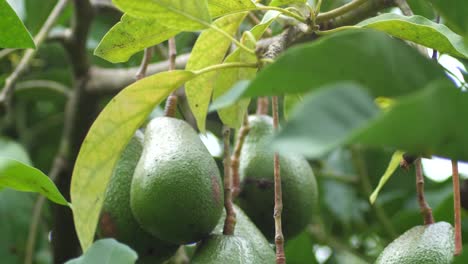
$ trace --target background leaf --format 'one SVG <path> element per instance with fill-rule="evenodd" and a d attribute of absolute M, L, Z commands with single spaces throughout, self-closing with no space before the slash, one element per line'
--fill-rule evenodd
<path fill-rule="evenodd" d="M 150 76 L 132 84 L 120 92 L 103 110 L 91 127 L 81 147 L 73 172 L 71 187 L 71 196 L 73 207 L 75 226 L 83 251 L 86 251 L 93 241 L 94 235 L 106 188 L 120 154 L 136 130 L 145 120 L 154 107 L 170 94 L 170 92 L 180 86 L 195 75 L 189 71 L 169 71 Z"/>
<path fill-rule="evenodd" d="M 118 242 L 114 239 L 102 239 L 95 242 L 84 255 L 80 257 L 66 262 L 66 264 L 134 264 L 138 257 L 136 252 L 126 245 Z"/>
<path fill-rule="evenodd" d="M 6 0 L 0 0 L 0 33 L 0 47 L 5 48 L 35 48 L 35 44 L 30 34 L 24 25 L 15 12 L 10 6 Z"/>
<path fill-rule="evenodd" d="M 465 14 L 468 14 L 468 3 L 464 0 L 452 0 L 448 1 L 442 0 L 429 0 L 433 5 L 440 13 L 444 19 L 448 21 L 451 27 L 458 32 L 462 33 L 465 37 L 468 36 L 468 16 Z"/>
<path fill-rule="evenodd" d="M 442 24 L 435 23 L 421 16 L 413 16 L 409 17 L 391 13 L 387 13 L 379 16 L 368 19 L 356 25 L 359 26 L 375 29 L 397 37 L 403 39 L 408 40 L 453 56 L 464 58 L 468 58 L 468 41 L 464 39 Z"/>

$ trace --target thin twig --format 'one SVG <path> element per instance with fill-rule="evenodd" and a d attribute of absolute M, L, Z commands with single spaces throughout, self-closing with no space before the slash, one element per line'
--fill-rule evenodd
<path fill-rule="evenodd" d="M 144 50 L 144 55 L 139 69 L 136 75 L 136 79 L 139 80 L 145 77 L 146 75 L 147 70 L 148 66 L 151 61 L 153 54 L 153 47 L 149 47 Z"/>
<path fill-rule="evenodd" d="M 166 101 L 165 112 L 165 116 L 170 117 L 174 117 L 176 112 L 177 106 L 178 97 L 177 96 L 176 91 L 173 91 L 168 97 Z M 175 62 L 177 55 L 176 45 L 175 38 L 171 38 L 168 42 L 169 48 L 169 70 L 171 71 L 176 69 L 176 64 Z"/>
<path fill-rule="evenodd" d="M 433 49 L 432 56 L 431 55 L 432 60 L 436 61 L 437 63 L 438 57 L 438 51 L 435 49 Z M 436 24 L 440 23 L 440 15 L 437 15 L 435 21 L 435 23 L 438 23 Z"/>
<path fill-rule="evenodd" d="M 414 15 L 414 13 L 411 8 L 408 4 L 406 0 L 395 0 L 395 2 L 399 8 L 405 16 L 410 16 Z"/>
<path fill-rule="evenodd" d="M 452 160 L 452 178 L 453 182 L 454 204 L 454 215 L 455 237 L 455 250 L 454 255 L 460 255 L 462 252 L 462 240 L 461 219 L 460 196 L 459 174 L 458 169 L 458 163 L 456 160 Z"/>
<path fill-rule="evenodd" d="M 35 36 L 34 41 L 37 49 L 28 49 L 25 53 L 20 62 L 13 72 L 9 76 L 5 81 L 5 85 L 0 93 L 0 104 L 4 104 L 4 107 L 8 110 L 10 103 L 11 98 L 14 90 L 15 84 L 19 77 L 25 72 L 28 67 L 30 62 L 37 52 L 40 46 L 46 38 L 49 32 L 62 12 L 66 6 L 69 0 L 60 0 L 55 6 L 37 35 Z"/>
<path fill-rule="evenodd" d="M 235 212 L 233 208 L 232 197 L 231 180 L 231 162 L 230 155 L 231 157 L 230 148 L 230 129 L 227 125 L 223 127 L 224 151 L 224 159 L 223 163 L 224 167 L 224 204 L 226 211 L 226 215 L 223 232 L 224 235 L 233 235 L 235 227 L 236 221 L 236 216 Z"/>
<path fill-rule="evenodd" d="M 274 158 L 274 184 L 275 190 L 274 195 L 275 199 L 274 214 L 273 213 L 275 224 L 275 234 L 276 256 L 276 264 L 286 264 L 286 259 L 284 251 L 284 238 L 282 230 L 282 221 L 281 217 L 283 208 L 282 197 L 282 191 L 280 169 L 280 165 L 279 154 L 275 151 Z M 278 97 L 274 96 L 272 99 L 272 104 L 273 126 L 276 132 L 279 128 L 279 116 Z"/>
<path fill-rule="evenodd" d="M 268 113 L 269 104 L 269 100 L 268 97 L 259 97 L 257 100 L 257 107 L 256 114 L 259 115 L 267 115 Z"/>
<path fill-rule="evenodd" d="M 327 12 L 322 13 L 318 14 L 316 18 L 316 22 L 319 23 L 342 15 L 350 11 L 355 9 L 361 5 L 367 2 L 369 0 L 354 0 L 342 6 Z"/>
<path fill-rule="evenodd" d="M 239 131 L 235 146 L 234 151 L 231 157 L 231 171 L 232 177 L 231 186 L 233 194 L 233 200 L 237 197 L 240 192 L 240 177 L 239 173 L 240 159 L 241 152 L 245 139 L 248 134 L 250 130 L 247 113 L 244 118 L 243 123 Z"/>
<path fill-rule="evenodd" d="M 432 211 L 425 198 L 424 191 L 424 175 L 423 177 L 421 158 L 419 158 L 415 161 L 416 177 L 416 187 L 418 203 L 420 208 L 420 211 L 423 216 L 425 225 L 433 224 L 434 222 Z"/>

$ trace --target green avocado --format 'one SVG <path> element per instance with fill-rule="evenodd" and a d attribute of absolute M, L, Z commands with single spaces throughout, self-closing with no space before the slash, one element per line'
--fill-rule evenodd
<path fill-rule="evenodd" d="M 254 245 L 248 240 L 242 237 L 233 235 L 212 235 L 200 243 L 197 248 L 192 259 L 191 264 L 264 264 L 270 264 L 275 262 L 266 262 L 262 261 L 254 247 Z"/>
<path fill-rule="evenodd" d="M 454 251 L 454 233 L 453 228 L 449 223 L 443 222 L 438 222 L 427 226 L 416 226 L 407 231 L 387 246 L 377 259 L 376 264 L 447 264 L 452 263 Z"/>
<path fill-rule="evenodd" d="M 248 240 L 253 246 L 259 257 L 259 263 L 275 263 L 275 253 L 272 247 L 262 233 L 241 209 L 236 205 L 234 205 L 234 210 L 236 214 L 236 223 L 234 231 L 234 235 Z M 212 234 L 222 235 L 224 224 L 226 214 L 223 210 L 223 214 L 218 224 Z"/>
<path fill-rule="evenodd" d="M 133 214 L 144 230 L 165 241 L 177 244 L 184 244 L 196 242 L 209 235 L 216 225 L 221 215 L 224 202 L 222 184 L 218 168 L 215 161 L 206 148 L 195 131 L 184 121 L 168 117 L 159 117 L 150 121 L 146 129 L 143 152 L 135 170 L 134 176 L 131 186 L 131 207 Z"/>
<path fill-rule="evenodd" d="M 112 237 L 134 249 L 139 254 L 138 263 L 151 263 L 153 264 L 162 263 L 173 255 L 179 246 L 163 242 L 143 230 L 132 215 L 130 207 L 130 187 L 136 165 L 140 157 L 143 147 L 142 143 L 143 139 L 143 134 L 138 131 L 124 150 L 114 170 L 113 175 L 106 191 L 105 198 L 98 228 L 99 237 Z"/>
<path fill-rule="evenodd" d="M 272 241 L 275 235 L 273 214 L 274 206 L 274 173 L 273 162 L 274 152 L 267 144 L 273 133 L 273 122 L 271 117 L 264 115 L 249 116 L 250 131 L 246 138 L 241 152 L 239 173 L 241 178 L 241 192 L 238 198 L 238 204 L 259 228 L 268 240 Z M 291 238 L 300 233 L 311 220 L 312 214 L 317 208 L 318 191 L 314 174 L 307 161 L 301 156 L 290 154 L 284 155 L 280 153 L 280 171 L 282 187 L 282 198 L 283 202 L 282 223 L 283 233 L 286 239 Z"/>

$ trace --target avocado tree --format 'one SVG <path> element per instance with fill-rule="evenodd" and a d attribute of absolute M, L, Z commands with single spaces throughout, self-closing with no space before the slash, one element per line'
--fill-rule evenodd
<path fill-rule="evenodd" d="M 253 263 L 468 263 L 467 235 L 468 181 L 459 178 L 459 162 L 468 161 L 468 99 L 464 77 L 468 56 L 468 3 L 463 0 L 190 0 L 179 1 L 159 0 L 0 0 L 0 258 L 2 263 L 164 263 L 168 264 Z M 429 177 L 428 165 L 435 156 L 448 159 L 451 177 L 437 181 Z M 448 60 L 460 68 L 456 70 L 441 62 Z"/>

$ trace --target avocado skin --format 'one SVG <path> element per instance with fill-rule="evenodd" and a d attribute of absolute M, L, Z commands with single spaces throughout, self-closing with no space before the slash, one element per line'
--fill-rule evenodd
<path fill-rule="evenodd" d="M 273 161 L 274 151 L 267 145 L 273 134 L 273 122 L 271 116 L 261 115 L 249 116 L 250 131 L 245 140 L 240 157 L 240 166 L 239 171 L 242 183 L 238 200 L 238 204 L 263 233 L 268 240 L 273 241 L 275 235 L 273 214 L 274 206 L 274 166 Z M 298 234 L 310 223 L 313 213 L 317 209 L 318 191 L 314 174 L 308 163 L 302 156 L 290 154 L 284 155 L 280 153 L 280 172 L 282 187 L 282 198 L 283 202 L 282 223 L 283 233 L 286 239 L 291 238 Z"/>
<path fill-rule="evenodd" d="M 241 209 L 237 205 L 233 205 L 236 216 L 236 223 L 234 231 L 234 235 L 245 239 L 252 243 L 254 249 L 257 253 L 259 258 L 259 263 L 275 263 L 276 257 L 273 248 L 269 243 L 262 233 Z M 213 232 L 213 234 L 221 235 L 223 232 L 224 223 L 226 214 L 224 209 L 222 216 Z"/>
<path fill-rule="evenodd" d="M 131 213 L 130 204 L 130 187 L 134 171 L 143 149 L 143 135 L 139 130 L 130 141 L 122 153 L 120 158 L 117 163 L 106 191 L 105 198 L 98 228 L 99 237 L 112 237 L 134 249 L 139 254 L 138 263 L 150 263 L 155 264 L 162 263 L 173 255 L 179 246 L 166 243 L 152 236 L 141 228 Z"/>
<path fill-rule="evenodd" d="M 164 241 L 176 244 L 184 244 L 196 242 L 209 235 L 218 222 L 222 212 L 224 200 L 221 179 L 216 163 L 194 130 L 184 121 L 168 117 L 159 117 L 150 121 L 146 129 L 143 152 L 135 170 L 134 176 L 131 187 L 131 208 L 133 213 L 143 229 Z"/>
<path fill-rule="evenodd" d="M 443 222 L 438 222 L 427 226 L 416 226 L 407 231 L 387 246 L 375 262 L 377 264 L 446 264 L 452 263 L 454 250 L 454 232 L 453 228 L 449 223 Z"/>
<path fill-rule="evenodd" d="M 252 243 L 248 240 L 242 237 L 233 235 L 212 235 L 201 242 L 197 248 L 192 259 L 191 264 L 264 264 L 270 264 L 275 262 L 265 262 L 261 260 Z"/>

